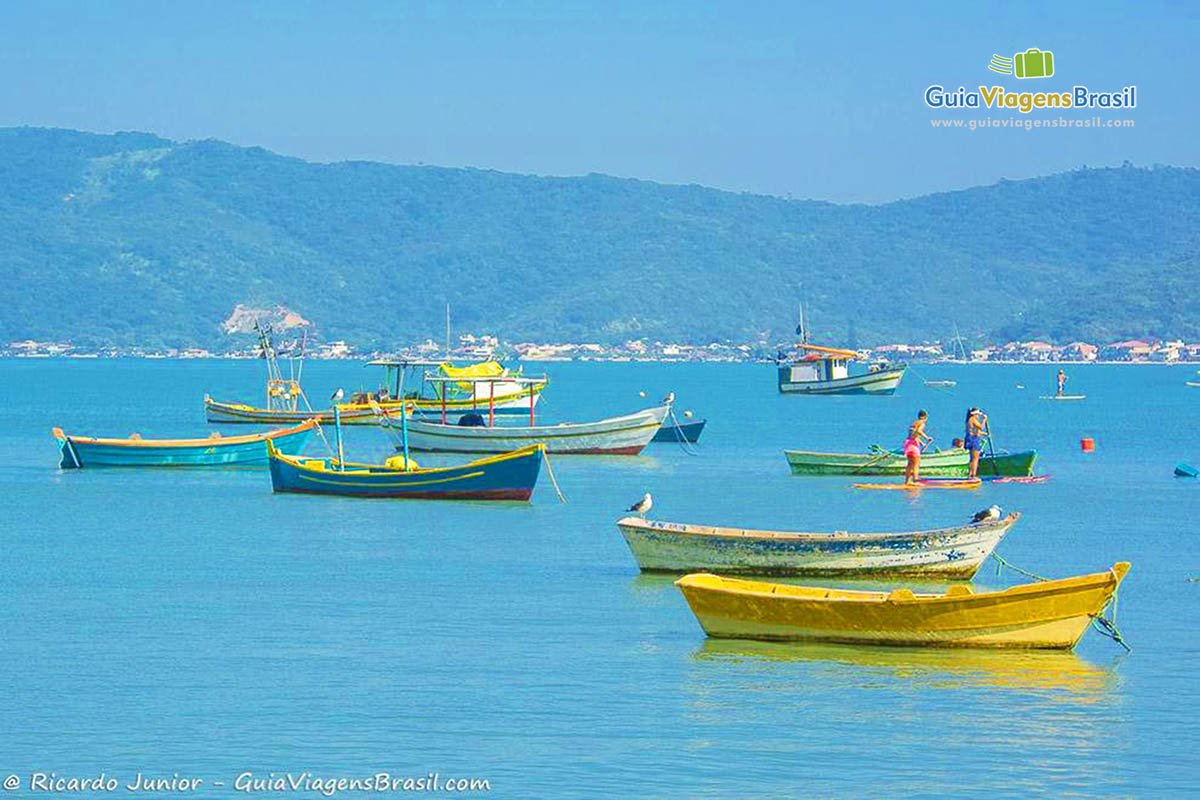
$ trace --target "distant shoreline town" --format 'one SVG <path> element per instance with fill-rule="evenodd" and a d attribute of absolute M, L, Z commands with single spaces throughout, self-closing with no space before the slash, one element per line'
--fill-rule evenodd
<path fill-rule="evenodd" d="M 594 343 L 506 343 L 491 335 L 460 334 L 456 348 L 430 340 L 394 351 L 363 351 L 343 341 L 311 344 L 303 348 L 304 357 L 319 360 L 356 360 L 385 357 L 402 357 L 426 359 L 482 360 L 490 358 L 528 362 L 562 362 L 581 361 L 612 362 L 773 363 L 791 357 L 791 348 L 745 343 L 715 342 L 704 345 L 650 341 L 635 339 L 613 346 Z M 1043 341 L 1012 342 L 967 350 L 951 344 L 891 344 L 858 350 L 865 359 L 922 363 L 1200 363 L 1200 342 L 1128 340 L 1098 345 L 1080 341 L 1061 346 Z M 257 346 L 248 343 L 220 351 L 197 348 L 118 348 L 84 349 L 67 342 L 38 341 L 30 339 L 0 345 L 0 358 L 127 358 L 166 359 L 252 359 L 260 356 Z M 279 346 L 281 354 L 302 352 L 298 342 Z"/>

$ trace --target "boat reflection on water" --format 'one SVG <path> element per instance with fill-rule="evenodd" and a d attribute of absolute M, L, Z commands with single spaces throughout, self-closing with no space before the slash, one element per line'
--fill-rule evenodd
<path fill-rule="evenodd" d="M 862 689 L 895 688 L 895 678 L 918 690 L 981 690 L 1031 695 L 1053 701 L 1092 705 L 1120 694 L 1121 678 L 1113 668 L 1120 659 L 1107 666 L 1095 665 L 1073 652 L 1050 650 L 895 647 L 882 646 L 705 638 L 691 656 L 700 664 L 748 662 L 742 678 L 767 677 L 778 688 L 794 679 L 782 668 L 795 663 L 794 680 L 809 688 L 816 684 L 830 691 L 835 687 Z M 673 584 L 678 576 L 641 573 L 631 580 L 629 589 L 638 603 L 656 607 L 678 604 L 681 619 L 699 638 L 704 636 Z M 894 586 L 886 581 L 815 578 L 786 578 L 779 582 L 870 590 Z M 917 591 L 941 592 L 954 583 L 915 581 L 905 583 Z"/>
<path fill-rule="evenodd" d="M 811 665 L 824 665 L 839 672 L 836 683 L 853 682 L 866 689 L 881 674 L 905 680 L 925 689 L 977 689 L 1034 694 L 1054 700 L 1075 703 L 1094 703 L 1109 697 L 1120 684 L 1115 671 L 1088 662 L 1072 652 L 1026 650 L 954 649 L 870 646 L 811 643 L 787 643 L 725 639 L 706 639 L 692 656 L 700 661 L 799 662 Z M 845 667 L 862 668 L 856 675 L 846 673 Z"/>

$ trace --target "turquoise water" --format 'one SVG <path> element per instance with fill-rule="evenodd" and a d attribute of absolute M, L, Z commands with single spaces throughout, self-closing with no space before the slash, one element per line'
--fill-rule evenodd
<path fill-rule="evenodd" d="M 628 411 L 669 391 L 710 421 L 696 457 L 673 445 L 655 445 L 639 458 L 556 458 L 553 466 L 569 504 L 559 505 L 544 475 L 532 505 L 363 500 L 272 495 L 266 471 L 59 470 L 50 427 L 98 435 L 179 435 L 205 431 L 201 396 L 257 402 L 261 394 L 261 362 L 39 361 L 0 361 L 0 459 L 5 567 L 0 583 L 0 773 L 82 776 L 188 775 L 231 784 L 238 774 L 397 775 L 487 778 L 494 797 L 728 797 L 1028 794 L 1141 795 L 1191 792 L 1197 779 L 1197 634 L 1200 484 L 1171 477 L 1176 460 L 1200 461 L 1199 389 L 1185 387 L 1192 368 L 1101 365 L 1067 368 L 1085 403 L 1040 402 L 1053 380 L 1053 367 L 920 367 L 924 376 L 959 380 L 955 390 L 926 388 L 912 373 L 892 399 L 780 397 L 769 365 L 553 364 L 544 416 L 562 421 Z M 1000 548 L 1013 563 L 1052 577 L 1102 570 L 1120 559 L 1134 563 L 1120 593 L 1119 622 L 1133 653 L 1089 631 L 1075 654 L 972 653 L 707 641 L 668 578 L 640 576 L 613 522 L 647 489 L 660 519 L 810 530 L 933 527 L 959 522 L 991 502 L 1027 514 Z M 863 449 L 873 443 L 898 444 L 918 406 L 930 410 L 930 430 L 943 445 L 959 433 L 963 412 L 972 403 L 987 408 L 1000 446 L 1038 449 L 1045 485 L 993 485 L 973 493 L 856 493 L 843 478 L 792 478 L 782 448 Z M 373 385 L 374 374 L 357 363 L 312 362 L 304 376 L 315 403 L 334 389 Z M 347 457 L 377 460 L 390 446 L 375 428 L 347 431 Z M 987 566 L 976 583 L 994 587 L 1022 581 Z M 1080 453 L 1080 436 L 1096 438 L 1096 453 Z M 203 796 L 235 796 L 229 787 Z"/>

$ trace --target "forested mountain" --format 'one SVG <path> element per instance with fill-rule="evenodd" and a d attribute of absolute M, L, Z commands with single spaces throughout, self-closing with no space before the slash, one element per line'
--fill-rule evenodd
<path fill-rule="evenodd" d="M 70 340 L 82 345 L 221 346 L 229 336 L 220 327 L 236 307 L 286 307 L 312 322 L 320 337 L 384 347 L 442 332 L 445 302 L 451 303 L 455 329 L 493 332 L 505 339 L 620 341 L 626 339 L 780 341 L 790 338 L 801 293 L 807 297 L 816 338 L 859 344 L 943 338 L 957 325 L 966 333 L 992 338 L 1100 339 L 1171 335 L 1200 340 L 1200 285 L 1192 276 L 1200 261 L 1200 170 L 1168 167 L 1088 169 L 878 205 L 836 205 L 592 175 L 560 179 L 480 170 L 354 162 L 319 164 L 216 141 L 173 142 L 148 134 L 97 135 L 65 130 L 0 128 L 0 273 L 7 288 L 0 309 L 0 342 L 21 338 Z"/>

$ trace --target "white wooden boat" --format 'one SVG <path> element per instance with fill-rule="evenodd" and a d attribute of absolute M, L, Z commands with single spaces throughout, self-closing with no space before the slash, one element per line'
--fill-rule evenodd
<path fill-rule="evenodd" d="M 445 424 L 414 419 L 407 420 L 408 447 L 412 450 L 432 452 L 499 453 L 520 449 L 539 442 L 544 443 L 551 454 L 567 454 L 636 455 L 653 439 L 671 407 L 664 405 L 623 416 L 586 423 L 566 423 L 555 425 L 525 426 L 477 426 Z"/>
<path fill-rule="evenodd" d="M 815 533 L 754 530 L 653 521 L 628 516 L 617 523 L 642 571 L 671 572 L 713 571 L 730 574 L 805 575 L 920 575 L 970 578 L 1019 519 L 1020 513 L 1012 513 L 1004 518 L 942 529 L 893 533 Z"/>

